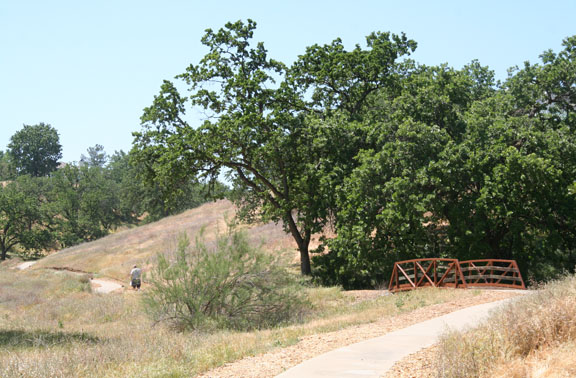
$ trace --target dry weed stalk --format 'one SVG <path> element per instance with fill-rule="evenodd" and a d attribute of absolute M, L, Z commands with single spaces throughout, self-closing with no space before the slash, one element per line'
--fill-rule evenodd
<path fill-rule="evenodd" d="M 444 377 L 491 377 L 501 364 L 515 369 L 505 371 L 507 375 L 530 376 L 525 369 L 530 364 L 517 362 L 527 360 L 534 355 L 576 340 L 576 276 L 571 276 L 559 281 L 553 282 L 537 293 L 520 299 L 495 314 L 480 327 L 466 333 L 456 332 L 449 333 L 442 338 L 438 358 L 438 375 Z M 519 365 L 524 366 L 520 370 Z"/>

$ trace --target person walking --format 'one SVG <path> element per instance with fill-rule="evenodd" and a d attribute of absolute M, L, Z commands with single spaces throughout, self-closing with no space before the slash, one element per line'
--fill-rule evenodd
<path fill-rule="evenodd" d="M 139 290 L 141 286 L 141 282 L 142 270 L 135 265 L 134 264 L 133 268 L 130 273 L 131 283 L 131 285 L 133 289 L 138 291 Z"/>

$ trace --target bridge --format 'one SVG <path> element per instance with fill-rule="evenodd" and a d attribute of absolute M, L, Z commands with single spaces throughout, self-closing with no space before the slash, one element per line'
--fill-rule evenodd
<path fill-rule="evenodd" d="M 391 292 L 405 291 L 423 287 L 446 287 L 457 288 L 480 287 L 498 287 L 520 289 L 526 289 L 521 273 L 515 260 L 487 259 L 460 261 L 456 259 L 434 258 L 430 259 L 417 259 L 395 262 L 388 288 Z"/>

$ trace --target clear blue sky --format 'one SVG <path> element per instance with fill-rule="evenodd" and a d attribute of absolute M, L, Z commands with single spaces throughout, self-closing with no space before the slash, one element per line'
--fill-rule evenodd
<path fill-rule="evenodd" d="M 199 41 L 206 28 L 218 29 L 228 21 L 251 18 L 258 23 L 255 40 L 264 42 L 270 56 L 290 64 L 312 43 L 325 44 L 340 36 L 348 48 L 364 43 L 364 37 L 373 31 L 403 32 L 419 44 L 413 58 L 418 62 L 431 65 L 446 63 L 458 69 L 475 58 L 494 70 L 498 79 L 504 79 L 508 68 L 526 61 L 538 62 L 538 56 L 546 49 L 560 50 L 563 38 L 576 34 L 576 0 L 424 1 L 337 1 L 300 0 L 284 1 L 196 1 L 100 0 L 96 1 L 28 0 L 1 0 L 0 5 L 0 150 L 5 150 L 11 136 L 25 124 L 49 123 L 58 130 L 63 148 L 63 161 L 77 161 L 88 147 L 101 144 L 110 155 L 116 150 L 129 151 L 132 143 L 132 132 L 140 129 L 139 119 L 143 108 L 150 104 L 163 79 L 171 79 L 191 63 L 196 63 L 206 51 Z"/>

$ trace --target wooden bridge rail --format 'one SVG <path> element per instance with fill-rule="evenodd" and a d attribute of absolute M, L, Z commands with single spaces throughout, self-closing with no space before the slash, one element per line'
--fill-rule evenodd
<path fill-rule="evenodd" d="M 466 284 L 459 268 L 458 260 L 454 259 L 416 259 L 396 262 L 394 266 L 391 280 L 389 286 L 389 291 L 396 291 L 411 290 L 420 287 L 430 286 L 433 287 L 443 287 L 447 286 L 458 287 Z"/>
<path fill-rule="evenodd" d="M 526 289 L 516 261 L 494 259 L 459 261 L 455 259 L 417 259 L 395 262 L 388 289 L 393 292 L 398 291 L 410 290 L 421 287 L 455 287 L 482 286 L 515 288 Z"/>
<path fill-rule="evenodd" d="M 510 288 L 525 289 L 525 285 L 521 275 L 516 260 L 490 259 L 484 260 L 476 260 L 460 261 L 460 267 L 469 285 L 474 286 L 506 287 Z"/>

